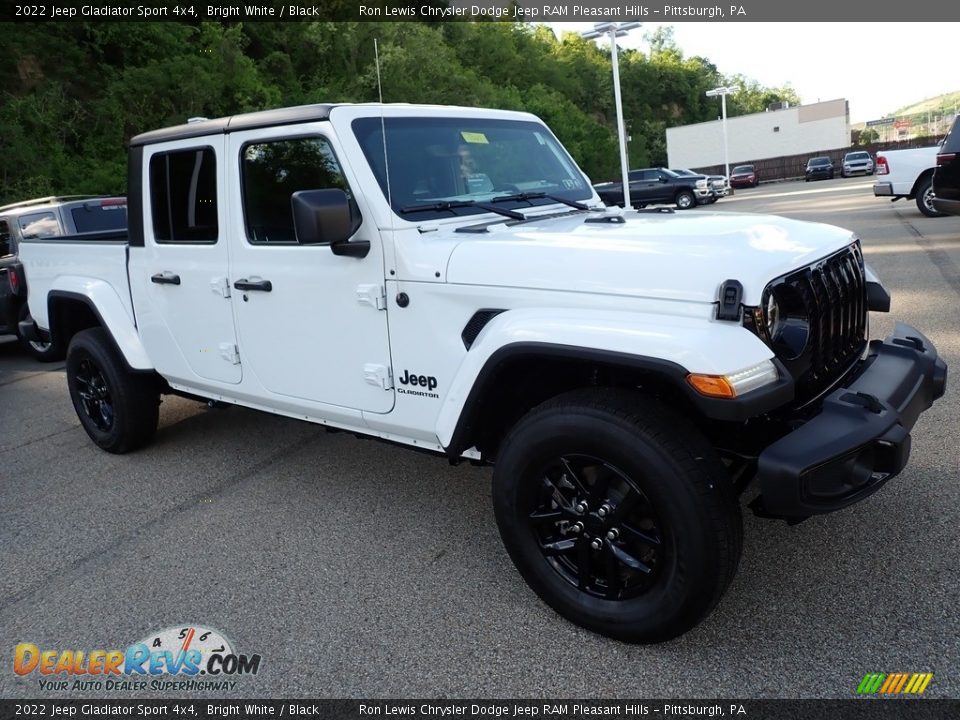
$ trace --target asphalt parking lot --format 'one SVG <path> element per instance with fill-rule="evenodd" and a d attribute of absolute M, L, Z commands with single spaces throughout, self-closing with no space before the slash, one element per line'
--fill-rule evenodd
<path fill-rule="evenodd" d="M 156 443 L 134 455 L 112 456 L 96 449 L 79 426 L 67 394 L 62 364 L 36 365 L 9 337 L 0 342 L 0 698 L 58 696 L 12 674 L 12 647 L 21 641 L 58 649 L 120 649 L 163 628 L 191 624 L 220 629 L 240 652 L 262 654 L 260 673 L 237 679 L 235 697 L 851 697 L 867 672 L 933 672 L 928 697 L 960 697 L 960 488 L 957 481 L 960 408 L 954 388 L 917 423 L 908 470 L 874 497 L 848 510 L 792 526 L 745 515 L 744 551 L 739 573 L 721 604 L 702 625 L 678 640 L 658 646 L 628 646 L 590 634 L 557 617 L 526 588 L 500 544 L 490 504 L 490 469 L 448 465 L 445 460 L 241 408 L 213 409 L 179 398 L 165 398 Z M 849 227 L 861 235 L 866 256 L 894 297 L 891 314 L 872 318 L 874 337 L 890 331 L 894 317 L 916 325 L 932 339 L 953 370 L 960 368 L 960 217 L 924 218 L 913 204 L 873 198 L 870 177 L 764 185 L 711 205 L 713 211 L 770 212 Z"/>

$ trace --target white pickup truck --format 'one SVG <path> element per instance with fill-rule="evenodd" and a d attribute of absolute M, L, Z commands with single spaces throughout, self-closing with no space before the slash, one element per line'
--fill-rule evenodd
<path fill-rule="evenodd" d="M 920 212 L 929 217 L 938 217 L 944 214 L 936 209 L 933 204 L 932 178 L 937 162 L 938 145 L 930 147 L 878 152 L 876 158 L 876 180 L 873 187 L 874 195 L 880 197 L 890 197 L 893 202 L 903 198 L 914 199 Z"/>
<path fill-rule="evenodd" d="M 166 392 L 247 406 L 435 452 L 448 458 L 493 464 L 493 504 L 502 539 L 519 572 L 542 599 L 569 619 L 599 633 L 634 642 L 659 642 L 689 630 L 715 606 L 736 572 L 743 538 L 738 497 L 753 483 L 755 513 L 794 521 L 849 506 L 870 495 L 906 466 L 915 421 L 945 390 L 947 367 L 924 335 L 901 323 L 886 341 L 868 339 L 868 310 L 888 311 L 890 297 L 864 263 L 858 238 L 848 230 L 763 215 L 607 209 L 551 131 L 534 116 L 518 112 L 423 106 L 312 105 L 194 123 L 138 135 L 129 143 L 129 243 L 29 240 L 21 248 L 35 323 L 22 331 L 68 346 L 67 383 L 79 420 L 93 442 L 109 452 L 128 452 L 148 443 L 157 431 L 159 401 Z"/>

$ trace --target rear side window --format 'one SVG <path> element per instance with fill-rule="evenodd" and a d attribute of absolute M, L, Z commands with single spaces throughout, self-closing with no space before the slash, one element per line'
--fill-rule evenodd
<path fill-rule="evenodd" d="M 317 137 L 278 140 L 246 145 L 241 152 L 241 178 L 247 237 L 252 244 L 297 244 L 291 205 L 291 195 L 300 190 L 342 189 L 351 197 L 349 189 L 333 150 L 326 139 Z"/>
<path fill-rule="evenodd" d="M 12 254 L 13 250 L 11 245 L 9 227 L 6 220 L 0 220 L 0 257 L 8 256 Z"/>
<path fill-rule="evenodd" d="M 946 152 L 950 152 L 955 153 L 960 152 L 960 116 L 957 116 L 945 141 L 942 150 Z"/>
<path fill-rule="evenodd" d="M 113 230 L 121 230 L 127 228 L 127 210 L 126 203 L 117 199 L 89 201 L 71 209 L 70 214 L 76 233 L 103 232 Z"/>
<path fill-rule="evenodd" d="M 61 235 L 60 225 L 54 213 L 52 212 L 44 212 L 25 215 L 20 217 L 18 223 L 20 227 L 21 234 L 24 239 L 52 237 L 57 237 Z"/>
<path fill-rule="evenodd" d="M 218 237 L 216 162 L 214 149 L 205 147 L 152 155 L 150 162 L 150 191 L 154 236 L 158 243 L 215 243 Z"/>

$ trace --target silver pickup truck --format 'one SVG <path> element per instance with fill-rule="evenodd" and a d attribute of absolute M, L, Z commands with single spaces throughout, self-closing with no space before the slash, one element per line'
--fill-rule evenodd
<path fill-rule="evenodd" d="M 27 299 L 26 279 L 18 255 L 20 243 L 25 240 L 45 238 L 53 240 L 98 233 L 102 241 L 108 237 L 102 233 L 115 233 L 114 240 L 124 240 L 127 222 L 126 203 L 125 197 L 89 196 L 52 196 L 6 205 L 0 208 L 0 335 L 9 334 L 17 335 L 25 349 L 39 361 L 52 361 L 62 358 L 65 347 L 59 343 L 41 339 L 28 339 L 19 332 L 19 324 L 30 320 Z"/>

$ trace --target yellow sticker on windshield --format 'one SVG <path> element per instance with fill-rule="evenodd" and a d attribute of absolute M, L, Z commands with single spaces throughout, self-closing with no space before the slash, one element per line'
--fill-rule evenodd
<path fill-rule="evenodd" d="M 461 136 L 465 142 L 477 144 L 490 144 L 484 133 L 478 132 L 461 131 Z"/>

